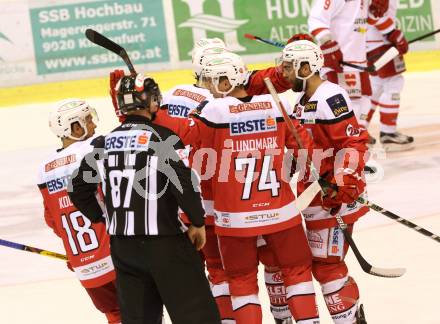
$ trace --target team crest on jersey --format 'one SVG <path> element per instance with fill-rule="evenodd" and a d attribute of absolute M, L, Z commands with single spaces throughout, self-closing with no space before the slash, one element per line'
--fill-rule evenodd
<path fill-rule="evenodd" d="M 338 117 L 343 114 L 348 112 L 349 111 L 347 103 L 345 99 L 342 94 L 338 94 L 326 99 L 326 100 L 335 117 Z"/>
<path fill-rule="evenodd" d="M 247 134 L 276 131 L 277 129 L 277 123 L 275 118 L 269 116 L 264 119 L 256 119 L 244 121 L 234 122 L 230 122 L 230 135 L 233 136 Z"/>
<path fill-rule="evenodd" d="M 303 108 L 298 104 L 296 104 L 294 108 L 294 109 L 293 113 L 295 117 L 299 119 L 300 117 L 301 119 L 302 110 Z"/>
<path fill-rule="evenodd" d="M 305 113 L 310 112 L 316 112 L 317 110 L 317 106 L 318 102 L 316 101 L 309 101 L 304 107 L 304 111 Z"/>

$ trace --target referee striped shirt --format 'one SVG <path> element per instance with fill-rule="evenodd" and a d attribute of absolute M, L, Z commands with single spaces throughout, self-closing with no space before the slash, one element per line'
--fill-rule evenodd
<path fill-rule="evenodd" d="M 105 136 L 97 137 L 92 143 L 94 151 L 84 157 L 79 168 L 72 178 L 69 188 L 69 195 L 74 205 L 93 222 L 106 221 L 108 231 L 110 235 L 132 236 L 137 235 L 171 235 L 182 233 L 185 229 L 178 217 L 178 206 L 188 215 L 193 225 L 199 227 L 204 225 L 204 212 L 198 187 L 197 178 L 188 166 L 186 149 L 178 137 L 168 129 L 151 123 L 147 118 L 136 115 L 129 115 L 124 123 Z M 97 198 L 98 184 L 101 184 L 104 197 L 104 213 Z"/>

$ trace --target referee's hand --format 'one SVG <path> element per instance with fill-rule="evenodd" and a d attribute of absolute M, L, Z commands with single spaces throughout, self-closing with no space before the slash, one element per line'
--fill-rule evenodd
<path fill-rule="evenodd" d="M 206 237 L 205 226 L 200 227 L 196 227 L 192 225 L 190 225 L 188 229 L 187 234 L 190 240 L 194 245 L 197 251 L 201 250 L 204 246 L 206 242 Z"/>

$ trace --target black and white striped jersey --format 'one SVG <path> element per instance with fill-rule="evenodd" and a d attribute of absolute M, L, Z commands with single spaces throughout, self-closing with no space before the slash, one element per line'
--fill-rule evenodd
<path fill-rule="evenodd" d="M 72 179 L 69 195 L 72 201 L 83 214 L 94 222 L 101 221 L 96 215 L 102 215 L 102 210 L 94 196 L 100 182 L 104 196 L 106 224 L 109 234 L 126 236 L 141 235 L 171 235 L 180 233 L 186 229 L 178 218 L 178 206 L 188 215 L 193 225 L 198 226 L 204 225 L 204 212 L 198 187 L 198 179 L 188 166 L 188 153 L 179 138 L 169 129 L 153 124 L 145 117 L 135 115 L 127 116 L 126 121 L 107 135 L 96 138 L 92 143 L 96 150 L 85 156 L 76 175 Z"/>

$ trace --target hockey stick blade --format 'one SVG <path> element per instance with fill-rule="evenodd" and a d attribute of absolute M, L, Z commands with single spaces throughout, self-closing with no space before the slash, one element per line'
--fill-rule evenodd
<path fill-rule="evenodd" d="M 135 69 L 125 49 L 105 36 L 96 31 L 92 29 L 87 29 L 85 32 L 85 37 L 93 43 L 98 45 L 118 55 L 125 63 L 129 69 L 130 73 L 133 75 L 137 74 Z"/>
<path fill-rule="evenodd" d="M 346 239 L 361 267 L 363 271 L 371 275 L 387 278 L 396 278 L 400 277 L 405 274 L 406 270 L 405 268 L 381 268 L 372 266 L 362 255 L 358 249 L 349 232 L 347 232 L 347 228 L 343 229 L 344 235 Z"/>

